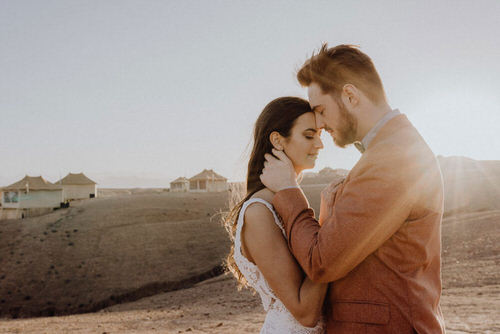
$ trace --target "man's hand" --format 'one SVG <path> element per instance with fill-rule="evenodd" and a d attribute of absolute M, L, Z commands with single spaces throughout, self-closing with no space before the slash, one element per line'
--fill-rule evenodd
<path fill-rule="evenodd" d="M 265 158 L 264 167 L 260 176 L 262 183 L 269 189 L 274 192 L 277 192 L 285 188 L 298 186 L 296 181 L 297 176 L 292 163 L 283 151 L 279 151 L 273 148 L 272 152 L 279 159 L 277 159 L 270 154 L 265 153 Z"/>
<path fill-rule="evenodd" d="M 322 225 L 325 220 L 332 215 L 333 211 L 333 204 L 336 192 L 339 186 L 343 181 L 335 181 L 330 184 L 322 190 L 321 195 L 320 211 L 319 218 L 319 224 Z"/>

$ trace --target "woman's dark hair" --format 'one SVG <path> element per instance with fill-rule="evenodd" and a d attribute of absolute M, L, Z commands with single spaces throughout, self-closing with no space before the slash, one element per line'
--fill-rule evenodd
<path fill-rule="evenodd" d="M 240 282 L 240 287 L 247 286 L 247 282 L 234 261 L 234 242 L 238 218 L 242 205 L 246 201 L 255 193 L 265 187 L 260 180 L 260 175 L 264 167 L 265 157 L 265 153 L 272 153 L 273 146 L 270 140 L 270 134 L 275 131 L 285 138 L 289 137 L 292 129 L 297 119 L 302 115 L 308 112 L 312 112 L 309 104 L 306 100 L 296 97 L 282 97 L 274 100 L 267 104 L 259 116 L 255 124 L 253 139 L 253 148 L 249 159 L 246 183 L 246 193 L 243 198 L 232 208 L 225 218 L 224 224 L 233 242 L 230 253 L 226 261 L 226 267 L 236 278 Z"/>

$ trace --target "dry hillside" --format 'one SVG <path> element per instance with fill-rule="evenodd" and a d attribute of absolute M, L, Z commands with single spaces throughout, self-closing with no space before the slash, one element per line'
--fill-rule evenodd
<path fill-rule="evenodd" d="M 217 212 L 225 207 L 228 194 L 179 194 L 163 192 L 100 198 L 73 202 L 69 209 L 60 209 L 48 215 L 26 219 L 1 221 L 0 234 L 0 316 L 18 317 L 61 314 L 93 311 L 108 305 L 178 288 L 211 276 L 227 252 L 229 243 L 224 230 L 217 219 L 211 219 Z"/>
<path fill-rule="evenodd" d="M 197 281 L 213 276 L 230 248 L 226 233 L 217 219 L 210 219 L 215 213 L 226 209 L 228 194 L 174 194 L 160 190 L 114 189 L 99 193 L 105 197 L 72 203 L 72 207 L 42 217 L 0 222 L 0 310 L 4 320 L 0 322 L 0 333 L 157 333 L 211 333 L 258 332 L 264 316 L 258 297 L 245 290 L 238 293 L 234 280 L 224 275 L 193 285 Z M 444 176 L 446 216 L 442 228 L 443 252 L 443 309 L 449 333 L 500 333 L 500 253 L 499 162 L 476 162 L 461 158 L 440 158 Z M 324 185 L 307 184 L 303 188 L 313 208 L 318 209 L 320 192 Z M 12 317 L 93 312 L 100 312 L 60 317 L 21 319 L 7 319 Z"/>
<path fill-rule="evenodd" d="M 249 290 L 237 291 L 235 281 L 229 276 L 222 275 L 187 288 L 143 298 L 134 302 L 119 304 L 104 309 L 96 313 L 91 313 L 61 317 L 4 320 L 0 322 L 0 333 L 108 333 L 235 333 L 258 333 L 265 315 L 257 295 L 253 295 Z M 500 281 L 498 275 L 498 265 L 500 261 L 500 228 L 498 223 L 500 218 L 500 209 L 482 212 L 452 215 L 443 220 L 443 291 L 442 306 L 448 333 L 496 333 L 500 331 Z M 319 195 L 320 186 L 316 189 L 307 189 L 306 193 Z M 196 259 L 190 259 L 189 263 L 195 263 Z"/>
<path fill-rule="evenodd" d="M 472 212 L 489 210 L 494 209 L 500 209 L 500 161 L 481 161 L 463 157 L 440 157 L 438 159 L 442 171 L 445 190 L 445 210 L 446 214 L 461 212 Z"/>

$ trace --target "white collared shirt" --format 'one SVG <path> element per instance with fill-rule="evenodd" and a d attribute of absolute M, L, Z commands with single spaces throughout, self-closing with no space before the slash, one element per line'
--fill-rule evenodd
<path fill-rule="evenodd" d="M 363 154 L 365 150 L 381 128 L 390 120 L 401 113 L 398 109 L 394 109 L 384 115 L 370 130 L 364 137 L 361 142 L 357 141 L 358 142 L 354 142 L 355 147 Z"/>

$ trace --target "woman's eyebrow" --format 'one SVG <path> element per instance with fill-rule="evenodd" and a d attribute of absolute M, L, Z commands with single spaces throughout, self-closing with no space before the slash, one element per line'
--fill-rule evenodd
<path fill-rule="evenodd" d="M 311 131 L 315 133 L 317 132 L 317 129 L 312 128 L 308 128 L 304 130 L 304 132 L 309 131 Z"/>

